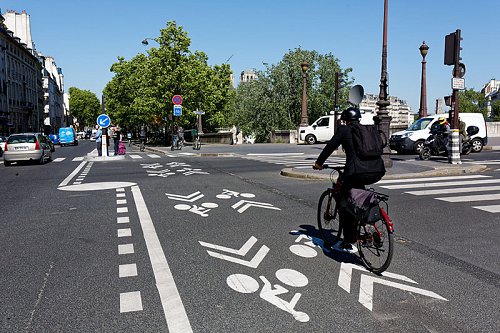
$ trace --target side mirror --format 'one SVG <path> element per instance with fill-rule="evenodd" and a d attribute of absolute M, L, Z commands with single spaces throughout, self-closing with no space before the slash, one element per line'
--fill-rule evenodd
<path fill-rule="evenodd" d="M 315 123 L 313 126 L 312 124 L 313 129 L 315 130 L 317 126 Z"/>

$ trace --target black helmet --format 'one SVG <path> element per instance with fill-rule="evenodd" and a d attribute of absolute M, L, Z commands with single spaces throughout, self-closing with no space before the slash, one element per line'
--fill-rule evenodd
<path fill-rule="evenodd" d="M 359 109 L 354 107 L 350 107 L 348 108 L 342 112 L 340 119 L 345 121 L 349 120 L 350 121 L 355 120 L 359 120 L 361 117 L 361 113 Z"/>

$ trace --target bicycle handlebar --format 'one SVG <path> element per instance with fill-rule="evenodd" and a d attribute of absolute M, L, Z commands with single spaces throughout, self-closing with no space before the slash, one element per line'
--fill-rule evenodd
<path fill-rule="evenodd" d="M 342 172 L 345 168 L 345 166 L 331 166 L 329 165 L 325 164 L 321 167 L 324 169 L 331 169 L 335 170 L 339 172 Z"/>

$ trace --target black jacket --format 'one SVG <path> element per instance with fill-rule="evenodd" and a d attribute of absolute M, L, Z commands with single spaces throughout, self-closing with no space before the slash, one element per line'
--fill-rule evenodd
<path fill-rule="evenodd" d="M 358 182 L 366 184 L 370 184 L 379 180 L 372 181 L 371 178 L 380 179 L 385 173 L 384 161 L 380 158 L 369 160 L 360 160 L 355 152 L 353 140 L 352 130 L 351 126 L 355 126 L 359 125 L 359 121 L 351 121 L 351 125 L 345 125 L 339 126 L 336 133 L 327 144 L 318 157 L 316 163 L 322 166 L 327 159 L 341 144 L 346 155 L 346 160 L 344 172 L 344 180 L 347 180 L 351 182 Z"/>

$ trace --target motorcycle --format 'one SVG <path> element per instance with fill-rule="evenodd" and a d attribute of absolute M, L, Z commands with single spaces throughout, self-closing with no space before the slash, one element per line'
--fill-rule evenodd
<path fill-rule="evenodd" d="M 448 156 L 448 150 L 444 143 L 445 141 L 442 135 L 436 133 L 432 133 L 427 139 L 424 143 L 422 148 L 419 154 L 420 160 L 429 160 L 431 156 Z M 472 136 L 479 132 L 479 128 L 476 126 L 469 126 L 466 131 L 467 133 L 466 139 L 462 141 L 462 155 L 467 155 L 471 153 L 472 149 Z"/>

